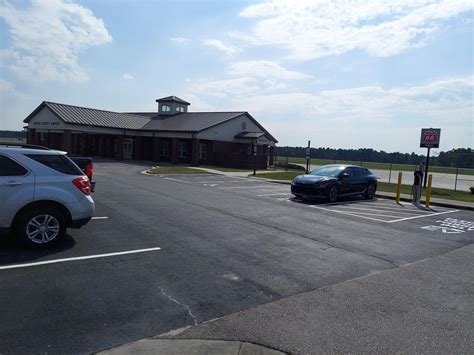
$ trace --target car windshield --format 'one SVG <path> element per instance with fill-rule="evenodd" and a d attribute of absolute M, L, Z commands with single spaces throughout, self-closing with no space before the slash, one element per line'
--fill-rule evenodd
<path fill-rule="evenodd" d="M 344 167 L 338 166 L 322 166 L 310 172 L 310 175 L 327 176 L 334 177 L 338 176 L 340 172 L 344 169 Z"/>

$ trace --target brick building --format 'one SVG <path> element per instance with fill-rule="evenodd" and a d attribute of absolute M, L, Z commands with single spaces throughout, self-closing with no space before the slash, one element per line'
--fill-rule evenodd
<path fill-rule="evenodd" d="M 73 156 L 93 156 L 111 158 L 119 160 L 127 159 L 189 164 L 194 165 L 215 165 L 227 167 L 252 168 L 265 168 L 273 164 L 274 148 L 277 140 L 266 130 L 247 112 L 188 112 L 189 103 L 175 96 L 171 96 L 156 100 L 158 107 L 158 112 L 128 112 L 124 113 L 100 110 L 50 102 L 42 102 L 24 121 L 27 125 L 27 143 L 37 144 L 66 151 Z M 253 153 L 256 148 L 256 157 Z"/>

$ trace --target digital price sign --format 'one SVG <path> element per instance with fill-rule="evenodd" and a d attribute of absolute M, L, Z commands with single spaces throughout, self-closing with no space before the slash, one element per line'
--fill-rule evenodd
<path fill-rule="evenodd" d="M 421 132 L 421 136 L 420 145 L 421 148 L 439 148 L 440 135 L 441 129 L 425 128 L 423 128 Z"/>

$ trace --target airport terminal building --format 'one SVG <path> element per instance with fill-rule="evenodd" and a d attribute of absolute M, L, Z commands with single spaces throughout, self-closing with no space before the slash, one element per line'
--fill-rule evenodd
<path fill-rule="evenodd" d="M 114 112 L 50 102 L 42 102 L 24 121 L 27 125 L 27 142 L 66 151 L 73 156 L 91 156 L 117 159 L 142 160 L 179 164 L 204 165 L 214 165 L 241 168 L 265 168 L 273 164 L 274 151 L 277 140 L 247 112 L 188 112 L 189 103 L 175 96 L 170 96 L 156 100 L 158 107 L 157 112 Z"/>

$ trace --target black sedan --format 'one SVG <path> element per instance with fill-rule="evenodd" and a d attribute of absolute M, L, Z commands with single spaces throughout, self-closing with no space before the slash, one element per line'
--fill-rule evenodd
<path fill-rule="evenodd" d="M 377 186 L 377 177 L 368 169 L 363 167 L 348 165 L 325 165 L 319 167 L 305 175 L 296 176 L 293 180 L 291 186 L 291 193 L 299 198 L 308 197 L 323 198 L 327 199 L 331 202 L 335 202 L 338 198 L 343 196 L 362 195 L 371 200 L 375 194 Z"/>

